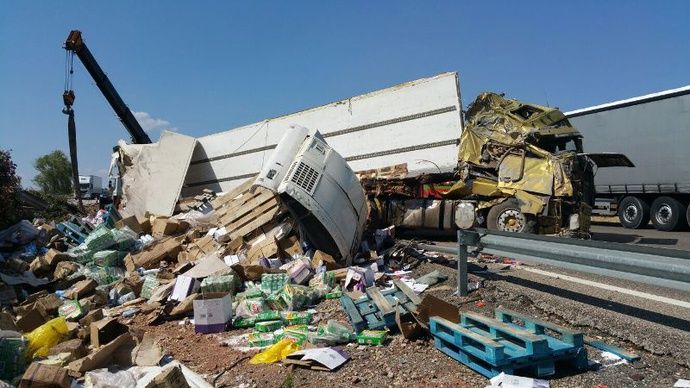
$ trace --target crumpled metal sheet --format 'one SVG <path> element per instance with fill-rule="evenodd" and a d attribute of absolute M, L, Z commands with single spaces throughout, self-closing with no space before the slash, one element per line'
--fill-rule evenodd
<path fill-rule="evenodd" d="M 543 135 L 555 135 L 579 136 L 579 132 L 569 124 L 562 112 L 557 109 L 506 99 L 496 93 L 482 93 L 467 110 L 467 124 L 462 134 L 458 157 L 461 170 L 465 168 L 467 172 L 460 181 L 455 184 L 447 194 L 447 198 L 459 198 L 472 194 L 487 197 L 497 197 L 514 196 L 516 192 L 524 192 L 524 211 L 533 214 L 538 213 L 548 201 L 541 201 L 537 196 L 546 196 L 565 197 L 573 195 L 572 183 L 563 168 L 563 161 L 569 157 L 575 157 L 574 153 L 555 155 L 533 144 L 536 138 Z M 492 190 L 491 178 L 487 177 L 486 171 L 496 173 L 495 190 Z M 481 177 L 474 177 L 478 171 L 484 172 Z M 485 200 L 480 208 L 487 204 Z"/>

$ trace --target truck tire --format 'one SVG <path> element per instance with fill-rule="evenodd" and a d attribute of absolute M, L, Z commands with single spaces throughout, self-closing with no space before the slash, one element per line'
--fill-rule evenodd
<path fill-rule="evenodd" d="M 528 214 L 524 214 L 520 209 L 518 201 L 514 199 L 510 199 L 492 207 L 489 211 L 487 217 L 487 228 L 493 230 L 523 233 L 533 233 L 535 228 L 535 222 L 532 216 Z"/>
<path fill-rule="evenodd" d="M 646 226 L 649 222 L 650 218 L 650 207 L 648 203 L 635 196 L 628 196 L 622 199 L 618 208 L 618 215 L 620 222 L 625 228 L 636 229 Z"/>
<path fill-rule="evenodd" d="M 686 208 L 681 202 L 671 197 L 663 196 L 655 199 L 651 206 L 651 219 L 654 226 L 657 230 L 664 231 L 671 231 L 677 229 L 682 226 L 685 222 L 683 215 L 686 213 Z"/>

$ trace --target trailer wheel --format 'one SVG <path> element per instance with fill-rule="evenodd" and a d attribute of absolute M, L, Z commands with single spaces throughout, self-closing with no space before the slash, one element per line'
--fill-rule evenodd
<path fill-rule="evenodd" d="M 522 233 L 534 233 L 535 221 L 531 215 L 525 214 L 521 211 L 518 201 L 513 199 L 509 199 L 491 208 L 488 213 L 487 218 L 487 225 L 488 229 L 503 231 Z"/>
<path fill-rule="evenodd" d="M 663 196 L 655 199 L 652 204 L 651 209 L 651 220 L 656 229 L 662 231 L 672 231 L 682 226 L 685 220 L 683 216 L 686 212 L 686 207 L 679 201 L 671 197 Z"/>
<path fill-rule="evenodd" d="M 629 196 L 622 199 L 619 205 L 618 214 L 620 222 L 625 228 L 637 229 L 646 225 L 647 225 L 650 219 L 650 207 L 648 203 L 635 196 Z"/>

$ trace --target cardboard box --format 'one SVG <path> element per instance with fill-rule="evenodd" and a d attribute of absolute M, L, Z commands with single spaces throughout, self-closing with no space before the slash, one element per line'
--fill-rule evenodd
<path fill-rule="evenodd" d="M 146 388 L 186 388 L 190 387 L 179 365 L 165 369 L 165 367 L 150 383 L 146 385 Z"/>
<path fill-rule="evenodd" d="M 32 388 L 36 387 L 41 388 L 69 388 L 71 385 L 67 370 L 58 366 L 46 365 L 33 362 L 23 375 L 19 384 L 19 388 Z"/>
<path fill-rule="evenodd" d="M 120 220 L 115 223 L 115 228 L 120 229 L 126 226 L 133 231 L 138 234 L 144 233 L 144 230 L 137 216 L 130 216 Z M 149 226 L 150 228 L 150 221 Z"/>
<path fill-rule="evenodd" d="M 316 250 L 312 258 L 312 267 L 316 269 L 317 268 L 325 264 L 328 271 L 335 270 L 341 268 L 341 267 L 335 260 L 332 256 L 328 254 L 318 250 Z"/>
<path fill-rule="evenodd" d="M 172 292 L 170 299 L 180 302 L 182 301 L 190 295 L 194 293 L 199 289 L 200 285 L 199 281 L 197 279 L 184 275 L 179 275 L 176 279 L 175 285 Z"/>
<path fill-rule="evenodd" d="M 78 282 L 65 292 L 64 297 L 68 299 L 79 299 L 86 295 L 95 290 L 98 284 L 95 280 L 91 279 L 87 279 Z"/>
<path fill-rule="evenodd" d="M 75 272 L 79 269 L 79 265 L 77 263 L 69 261 L 64 261 L 66 262 L 61 262 L 57 264 L 55 270 L 53 274 L 54 279 L 64 279 Z"/>
<path fill-rule="evenodd" d="M 98 309 L 90 311 L 88 314 L 79 320 L 79 324 L 83 327 L 89 327 L 90 329 L 91 323 L 104 319 L 103 308 Z"/>
<path fill-rule="evenodd" d="M 116 318 L 107 318 L 91 323 L 90 328 L 90 336 L 91 344 L 95 349 L 110 342 L 122 334 L 127 332 L 128 330 L 127 326 L 119 323 Z"/>
<path fill-rule="evenodd" d="M 176 259 L 182 248 L 181 244 L 184 239 L 184 235 L 179 237 L 162 239 L 146 250 L 135 255 L 132 255 L 131 260 L 125 259 L 125 264 L 129 272 L 133 272 L 132 268 L 135 269 L 141 267 L 145 269 L 150 269 L 156 267 L 160 262 L 162 260 L 168 257 Z"/>
<path fill-rule="evenodd" d="M 29 310 L 16 321 L 16 325 L 19 330 L 24 333 L 28 333 L 45 323 L 46 321 L 45 317 L 37 309 Z"/>
<path fill-rule="evenodd" d="M 211 294 L 203 294 L 200 298 L 193 301 L 194 311 L 195 332 L 200 333 L 212 333 L 225 331 L 232 319 L 233 310 L 232 309 L 232 294 L 216 293 Z"/>
<path fill-rule="evenodd" d="M 174 234 L 180 229 L 180 223 L 178 220 L 170 218 L 156 218 L 152 225 L 152 233 L 153 237 L 158 238 L 165 236 L 169 236 Z"/>

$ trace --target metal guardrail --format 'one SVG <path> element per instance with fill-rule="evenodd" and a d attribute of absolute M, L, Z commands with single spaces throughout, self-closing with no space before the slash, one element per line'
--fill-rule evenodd
<path fill-rule="evenodd" d="M 513 258 L 522 261 L 543 264 L 621 279 L 646 283 L 690 292 L 690 252 L 677 250 L 599 241 L 570 239 L 555 237 L 493 231 L 479 229 L 475 231 L 458 230 L 458 248 L 419 244 L 419 248 L 458 255 L 458 295 L 467 296 L 467 258 L 469 245 L 475 247 L 478 252 Z"/>

